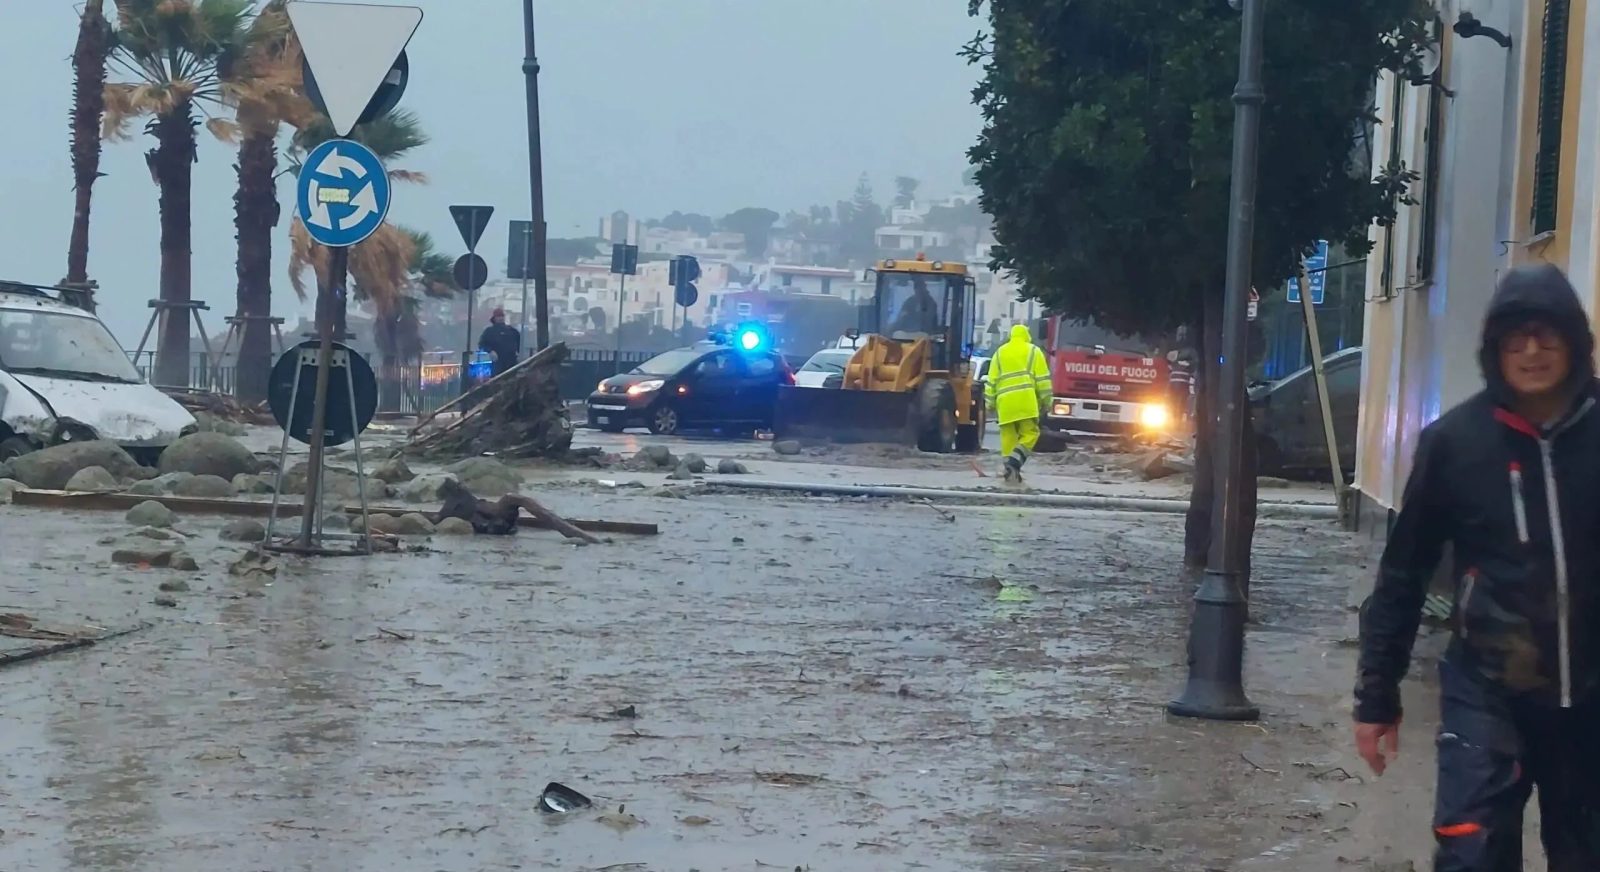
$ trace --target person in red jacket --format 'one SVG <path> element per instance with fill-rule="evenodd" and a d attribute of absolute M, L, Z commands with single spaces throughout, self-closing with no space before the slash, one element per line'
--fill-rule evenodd
<path fill-rule="evenodd" d="M 1454 633 L 1440 667 L 1441 722 L 1437 740 L 1438 777 L 1434 821 L 1437 872 L 1511 872 L 1522 869 L 1523 808 L 1537 786 L 1544 844 L 1551 872 L 1600 870 L 1600 616 L 1600 416 L 1593 358 L 1596 343 L 1586 313 L 1567 278 L 1554 266 L 1516 268 L 1505 277 L 1490 303 L 1479 354 L 1487 388 L 1423 429 L 1400 510 L 1381 561 L 1375 592 L 1363 608 L 1360 664 L 1355 696 L 1355 740 L 1360 754 L 1379 775 L 1399 749 L 1400 682 L 1407 670 L 1425 596 L 1446 545 L 1451 547 L 1455 584 Z"/>

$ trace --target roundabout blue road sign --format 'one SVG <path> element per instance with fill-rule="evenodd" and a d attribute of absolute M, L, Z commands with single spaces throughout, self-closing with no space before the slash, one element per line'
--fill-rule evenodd
<path fill-rule="evenodd" d="M 298 216 L 313 240 L 327 247 L 350 247 L 363 241 L 383 224 L 391 202 L 391 186 L 386 171 L 377 156 L 368 148 L 352 140 L 332 139 L 318 146 L 309 153 L 300 170 L 297 189 Z"/>

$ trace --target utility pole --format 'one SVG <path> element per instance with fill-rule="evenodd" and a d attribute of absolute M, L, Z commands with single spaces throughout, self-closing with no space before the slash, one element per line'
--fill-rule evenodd
<path fill-rule="evenodd" d="M 1232 181 L 1222 340 L 1221 383 L 1213 387 L 1213 402 L 1222 404 L 1214 441 L 1217 475 L 1213 508 L 1214 523 L 1206 569 L 1194 598 L 1188 653 L 1189 676 L 1182 695 L 1168 704 L 1168 711 L 1175 716 L 1237 721 L 1258 719 L 1260 710 L 1246 698 L 1242 681 L 1244 635 L 1247 605 L 1242 589 L 1240 550 L 1246 538 L 1242 508 L 1244 415 L 1249 412 L 1245 404 L 1244 373 L 1256 206 L 1260 116 L 1265 94 L 1261 79 L 1265 0 L 1243 0 L 1239 79 L 1232 99 L 1236 107 L 1232 163 Z"/>
<path fill-rule="evenodd" d="M 549 346 L 550 336 L 546 246 L 547 240 L 547 229 L 545 220 L 538 84 L 539 65 L 536 57 L 533 0 L 524 0 L 525 56 L 522 66 L 526 81 L 527 120 L 529 145 L 532 240 L 536 245 L 534 257 L 534 274 L 537 345 L 541 350 Z"/>
<path fill-rule="evenodd" d="M 522 272 L 521 304 L 519 333 L 522 349 L 526 350 L 529 346 L 527 333 L 528 321 L 528 297 L 531 250 L 533 245 L 533 225 L 530 221 L 525 232 Z M 541 316 L 548 314 L 541 310 Z"/>

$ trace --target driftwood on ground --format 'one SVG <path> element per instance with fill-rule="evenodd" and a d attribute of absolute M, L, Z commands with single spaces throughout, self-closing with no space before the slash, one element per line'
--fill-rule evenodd
<path fill-rule="evenodd" d="M 270 410 L 265 402 L 252 404 L 243 403 L 234 397 L 223 393 L 190 389 L 167 388 L 162 391 L 193 414 L 206 413 L 217 419 L 241 424 L 262 425 L 273 425 L 275 421 Z"/>
<path fill-rule="evenodd" d="M 572 423 L 559 389 L 559 369 L 567 354 L 564 344 L 557 343 L 532 355 L 504 373 L 476 387 L 418 424 L 408 442 L 406 452 L 422 456 L 475 456 L 489 453 L 504 458 L 565 455 L 572 442 Z M 439 413 L 458 408 L 464 410 L 454 420 L 442 421 Z"/>
<path fill-rule="evenodd" d="M 508 494 L 495 501 L 479 499 L 458 482 L 449 479 L 439 489 L 444 502 L 439 512 L 434 514 L 430 520 L 437 524 L 446 518 L 457 518 L 471 523 L 476 533 L 486 535 L 512 535 L 517 531 L 519 511 L 525 510 L 533 517 L 570 539 L 575 539 L 591 544 L 600 543 L 599 539 L 582 530 L 529 497 Z"/>

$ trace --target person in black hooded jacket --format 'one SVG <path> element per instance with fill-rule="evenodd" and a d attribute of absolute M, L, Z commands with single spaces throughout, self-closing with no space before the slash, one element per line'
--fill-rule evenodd
<path fill-rule="evenodd" d="M 1441 723 L 1437 741 L 1438 782 L 1434 822 L 1437 872 L 1496 872 L 1522 869 L 1523 808 L 1536 785 L 1550 872 L 1600 869 L 1600 655 L 1600 417 L 1593 359 L 1595 340 L 1586 314 L 1567 278 L 1553 265 L 1516 268 L 1505 277 L 1489 305 L 1479 357 L 1488 387 L 1423 430 L 1400 509 L 1380 565 L 1375 593 L 1364 607 L 1354 716 L 1358 751 L 1379 776 L 1398 749 L 1400 682 L 1408 668 L 1426 592 L 1447 544 L 1452 550 L 1455 601 L 1453 637 L 1440 667 Z"/>

